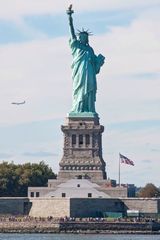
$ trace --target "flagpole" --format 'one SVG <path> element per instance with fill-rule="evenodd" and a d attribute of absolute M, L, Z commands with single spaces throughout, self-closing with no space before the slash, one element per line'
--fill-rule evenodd
<path fill-rule="evenodd" d="M 121 183 L 120 182 L 120 153 L 119 156 L 119 188 Z"/>

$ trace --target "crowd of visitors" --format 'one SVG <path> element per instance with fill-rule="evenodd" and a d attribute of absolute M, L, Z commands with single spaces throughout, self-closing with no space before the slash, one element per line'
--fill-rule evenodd
<path fill-rule="evenodd" d="M 37 222 L 50 222 L 54 223 L 71 222 L 147 222 L 160 221 L 160 219 L 146 218 L 126 218 L 97 218 L 99 217 L 94 218 L 90 217 L 91 218 L 81 218 L 67 217 L 67 216 L 63 218 L 55 218 L 51 216 L 44 218 L 45 217 L 40 217 L 22 216 L 10 216 L 0 215 L 0 222 L 32 222 L 36 223 Z"/>

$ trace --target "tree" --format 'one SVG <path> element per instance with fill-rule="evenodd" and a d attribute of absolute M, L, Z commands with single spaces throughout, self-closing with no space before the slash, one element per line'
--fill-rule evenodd
<path fill-rule="evenodd" d="M 150 183 L 148 183 L 143 189 L 142 187 L 138 194 L 138 197 L 145 197 L 143 198 L 147 197 L 149 198 L 152 197 L 159 197 L 160 195 L 160 191 L 154 184 Z"/>
<path fill-rule="evenodd" d="M 12 162 L 13 163 L 4 162 L 0 164 L 0 197 L 15 197 L 19 196 L 20 197 L 27 196 L 27 190 L 29 186 L 46 186 L 47 184 L 48 179 L 54 179 L 56 178 L 56 174 L 54 174 L 51 168 L 42 161 L 38 164 L 34 163 L 33 164 L 29 163 L 23 164 L 19 164 L 17 165 Z"/>

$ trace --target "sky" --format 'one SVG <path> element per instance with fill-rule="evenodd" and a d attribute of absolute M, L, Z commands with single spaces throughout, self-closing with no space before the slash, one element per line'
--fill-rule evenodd
<path fill-rule="evenodd" d="M 118 174 L 119 152 L 135 162 L 135 167 L 121 164 L 121 183 L 133 183 L 138 186 L 143 186 L 150 181 L 160 187 L 159 173 L 160 167 L 160 13 L 160 0 L 90 0 L 84 1 L 72 0 L 74 11 L 74 21 L 75 29 L 88 28 L 94 34 L 90 38 L 90 44 L 97 55 L 101 52 L 106 58 L 105 62 L 97 79 L 98 86 L 96 108 L 100 118 L 100 122 L 105 128 L 103 135 L 103 157 L 106 162 L 106 171 L 109 178 L 118 180 Z M 57 173 L 63 152 L 63 135 L 61 131 L 61 125 L 65 123 L 67 115 L 71 110 L 72 98 L 72 90 L 71 67 L 72 58 L 68 43 L 69 38 L 68 23 L 66 10 L 71 2 L 67 0 L 0 0 L 0 162 L 13 160 L 16 164 L 28 162 L 37 163 L 43 160 Z M 17 106 L 10 103 L 25 100 L 27 104 Z"/>

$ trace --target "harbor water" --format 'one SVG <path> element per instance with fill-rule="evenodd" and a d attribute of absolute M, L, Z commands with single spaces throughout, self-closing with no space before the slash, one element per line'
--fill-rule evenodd
<path fill-rule="evenodd" d="M 90 234 L 86 235 L 80 234 L 0 234 L 0 240 L 160 240 L 160 235 L 135 235 L 137 234 L 131 235 L 112 235 L 108 234 L 106 235 L 96 234 L 94 235 Z"/>

